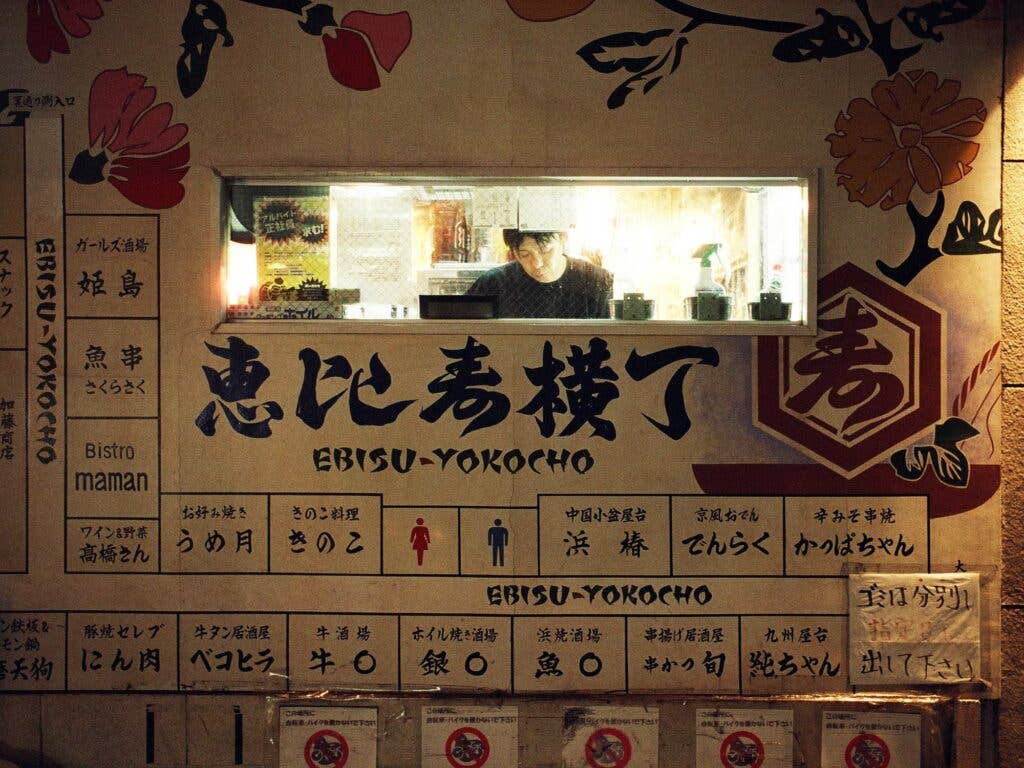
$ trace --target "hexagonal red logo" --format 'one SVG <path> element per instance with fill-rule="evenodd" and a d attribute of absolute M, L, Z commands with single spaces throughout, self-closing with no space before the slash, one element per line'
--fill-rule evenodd
<path fill-rule="evenodd" d="M 939 421 L 944 410 L 944 316 L 940 310 L 848 262 L 819 280 L 818 332 L 815 337 L 758 337 L 754 362 L 754 424 L 844 476 L 851 477 Z"/>

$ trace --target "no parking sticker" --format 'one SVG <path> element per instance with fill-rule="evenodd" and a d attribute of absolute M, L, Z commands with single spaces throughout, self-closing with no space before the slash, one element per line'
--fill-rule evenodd
<path fill-rule="evenodd" d="M 563 716 L 563 741 L 562 768 L 656 768 L 658 763 L 658 710 L 638 707 L 596 707 L 592 708 L 573 708 L 565 710 Z"/>
<path fill-rule="evenodd" d="M 518 765 L 518 716 L 516 707 L 503 707 L 483 708 L 432 706 L 423 708 L 422 720 L 421 765 L 425 768 L 513 768 Z"/>
<path fill-rule="evenodd" d="M 696 710 L 696 763 L 700 766 L 728 768 L 792 768 L 793 714 L 791 710 L 718 708 Z"/>
<path fill-rule="evenodd" d="M 910 714 L 866 712 L 824 712 L 822 723 L 822 756 L 821 763 L 823 768 L 921 768 L 921 736 L 920 715 Z"/>
<path fill-rule="evenodd" d="M 372 708 L 319 706 L 287 706 L 280 709 L 279 746 L 279 768 L 375 768 L 377 756 L 377 710 Z"/>

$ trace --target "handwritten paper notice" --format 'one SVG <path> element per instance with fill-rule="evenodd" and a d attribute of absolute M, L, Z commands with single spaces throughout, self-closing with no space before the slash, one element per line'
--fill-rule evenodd
<path fill-rule="evenodd" d="M 851 683 L 878 685 L 925 684 L 930 685 L 963 683 L 981 678 L 980 615 L 980 582 L 978 573 L 922 574 L 868 574 L 850 575 L 849 584 L 849 662 Z"/>

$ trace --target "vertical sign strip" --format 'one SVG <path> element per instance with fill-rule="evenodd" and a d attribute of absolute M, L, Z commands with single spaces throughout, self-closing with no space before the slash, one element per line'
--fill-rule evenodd
<path fill-rule="evenodd" d="M 0 528 L 5 534 L 0 540 L 0 573 L 28 573 L 28 477 L 27 454 L 28 432 L 28 372 L 27 339 L 28 287 L 26 281 L 27 266 L 25 245 L 24 186 L 24 127 L 16 120 L 17 124 L 0 127 L 0 285 L 0 485 L 5 491 L 0 502 Z"/>
<path fill-rule="evenodd" d="M 64 417 L 65 331 L 65 262 L 63 128 L 63 118 L 30 118 L 25 122 L 25 163 L 26 249 L 29 271 L 26 277 L 27 293 L 30 298 L 27 359 L 29 404 L 28 460 L 34 519 L 33 527 L 44 541 L 63 542 L 66 501 L 61 490 L 63 486 L 65 431 Z M 63 509 L 59 516 L 41 517 L 42 511 Z M 46 563 L 40 569 L 52 573 L 56 563 Z M 55 555 L 55 548 L 43 548 Z"/>

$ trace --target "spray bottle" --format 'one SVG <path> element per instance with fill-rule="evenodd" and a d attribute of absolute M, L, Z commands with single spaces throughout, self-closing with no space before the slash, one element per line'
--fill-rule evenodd
<path fill-rule="evenodd" d="M 722 243 L 707 243 L 698 247 L 692 257 L 700 260 L 700 273 L 695 289 L 696 296 L 693 301 L 693 318 L 700 320 L 722 320 L 729 318 L 731 302 L 727 296 L 725 287 L 714 279 L 712 268 L 712 255 L 721 263 L 721 257 L 718 253 Z"/>
<path fill-rule="evenodd" d="M 700 274 L 695 288 L 696 294 L 709 293 L 720 295 L 725 294 L 725 287 L 713 279 L 711 256 L 715 256 L 720 262 L 721 258 L 718 253 L 722 243 L 707 243 L 698 247 L 692 258 L 700 259 Z"/>

